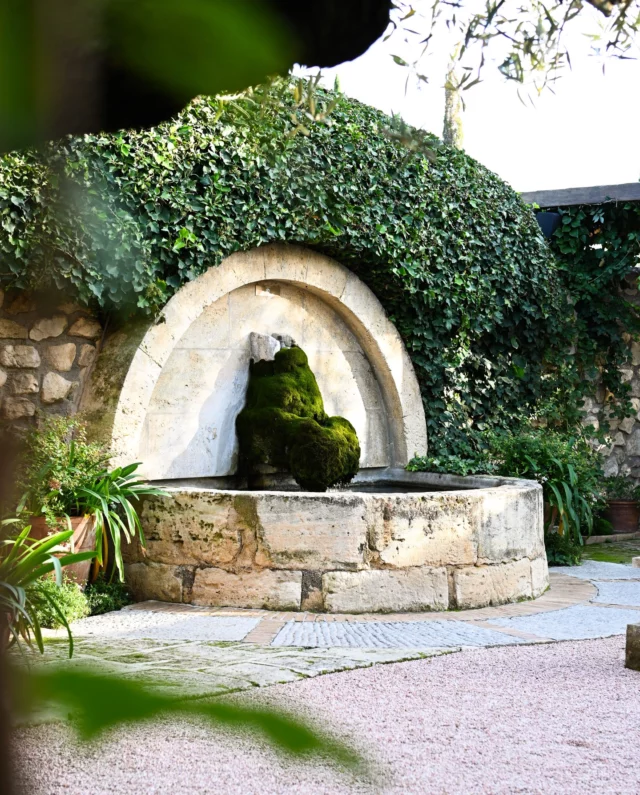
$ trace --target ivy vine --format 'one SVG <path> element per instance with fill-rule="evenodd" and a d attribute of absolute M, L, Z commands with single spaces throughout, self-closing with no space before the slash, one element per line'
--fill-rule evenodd
<path fill-rule="evenodd" d="M 558 268 L 532 214 L 508 185 L 468 156 L 425 134 L 423 148 L 406 149 L 388 117 L 340 94 L 319 93 L 317 100 L 331 105 L 331 113 L 312 125 L 286 85 L 281 85 L 279 102 L 265 101 L 266 89 L 225 103 L 200 97 L 171 122 L 150 130 L 67 139 L 38 152 L 13 153 L 0 160 L 0 252 L 3 281 L 25 289 L 55 285 L 107 309 L 156 312 L 176 290 L 233 252 L 275 241 L 295 242 L 332 256 L 357 273 L 375 292 L 402 336 L 416 369 L 425 405 L 432 452 L 465 455 L 474 447 L 474 435 L 490 427 L 506 426 L 571 392 L 573 412 L 587 386 L 570 351 L 576 334 L 583 334 L 582 305 L 576 307 L 578 325 L 567 297 L 567 284 L 574 285 L 576 275 L 563 265 Z M 610 350 L 589 327 L 588 335 L 598 355 Z"/>

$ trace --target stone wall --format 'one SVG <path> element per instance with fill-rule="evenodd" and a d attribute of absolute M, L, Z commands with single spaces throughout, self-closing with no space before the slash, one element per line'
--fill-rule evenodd
<path fill-rule="evenodd" d="M 605 476 L 619 475 L 629 476 L 640 481 L 640 416 L 621 419 L 609 418 L 611 430 L 611 445 L 603 450 L 605 457 Z M 636 411 L 640 413 L 640 342 L 634 342 L 629 337 L 630 357 L 628 364 L 620 370 L 624 381 L 631 385 L 631 401 Z M 603 411 L 605 394 L 601 388 L 594 398 L 585 400 L 585 409 L 588 413 L 584 423 L 598 427 L 598 415 Z M 640 307 L 640 294 L 637 287 L 638 275 L 634 272 L 628 275 L 624 292 L 624 299 Z"/>
<path fill-rule="evenodd" d="M 94 361 L 102 334 L 102 327 L 87 309 L 69 301 L 51 302 L 47 296 L 34 297 L 22 292 L 5 292 L 0 289 L 0 426 L 23 427 L 31 423 L 38 414 L 72 414 L 77 411 L 87 373 Z"/>

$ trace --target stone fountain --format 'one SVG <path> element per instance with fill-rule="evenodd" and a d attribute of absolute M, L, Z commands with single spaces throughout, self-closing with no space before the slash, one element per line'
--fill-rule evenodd
<path fill-rule="evenodd" d="M 403 468 L 413 456 L 427 453 L 425 417 L 417 379 L 400 336 L 371 291 L 354 274 L 331 259 L 297 246 L 272 245 L 233 255 L 181 289 L 166 306 L 161 317 L 137 342 L 109 420 L 111 442 L 116 462 L 142 461 L 144 476 L 165 486 L 170 496 L 146 501 L 142 515 L 148 548 L 129 547 L 127 577 L 138 597 L 204 605 L 355 613 L 436 610 L 478 607 L 537 597 L 548 587 L 548 572 L 543 540 L 542 491 L 534 482 L 492 477 L 462 477 L 408 472 Z M 259 489 L 248 490 L 239 475 L 236 418 L 244 406 L 251 360 L 268 359 L 295 342 L 305 351 L 323 397 L 327 415 L 346 418 L 357 433 L 361 448 L 360 471 L 348 487 L 322 493 L 301 491 L 286 473 L 265 469 Z"/>

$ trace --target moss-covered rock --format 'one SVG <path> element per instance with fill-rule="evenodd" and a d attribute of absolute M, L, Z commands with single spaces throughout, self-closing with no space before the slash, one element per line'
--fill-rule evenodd
<path fill-rule="evenodd" d="M 236 422 L 240 451 L 240 470 L 250 478 L 261 464 L 288 470 L 302 489 L 313 491 L 324 491 L 330 486 L 348 483 L 359 470 L 360 448 L 355 429 L 345 418 L 326 416 L 322 398 L 315 376 L 309 367 L 307 356 L 301 348 L 293 347 L 280 350 L 273 361 L 260 361 L 250 364 L 250 377 L 246 403 Z"/>

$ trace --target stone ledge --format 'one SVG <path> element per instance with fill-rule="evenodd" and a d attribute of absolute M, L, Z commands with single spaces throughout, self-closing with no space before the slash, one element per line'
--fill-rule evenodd
<path fill-rule="evenodd" d="M 631 624 L 627 626 L 626 644 L 625 667 L 632 670 L 640 671 L 640 624 Z"/>
<path fill-rule="evenodd" d="M 274 571 L 266 569 L 262 571 L 251 571 L 235 574 L 216 568 L 196 569 L 192 595 L 192 602 L 197 605 L 259 608 L 277 610 L 300 610 L 302 594 L 302 571 Z"/>

